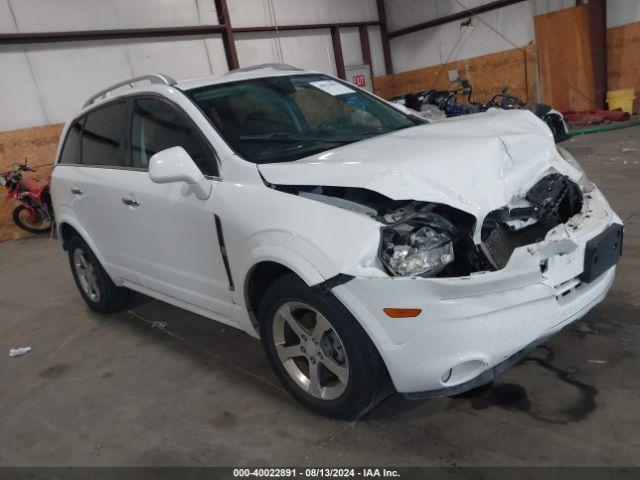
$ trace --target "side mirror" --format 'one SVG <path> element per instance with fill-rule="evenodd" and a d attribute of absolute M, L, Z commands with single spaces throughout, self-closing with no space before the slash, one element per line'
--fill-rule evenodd
<path fill-rule="evenodd" d="M 167 183 L 184 182 L 190 185 L 198 199 L 205 200 L 210 196 L 212 186 L 206 179 L 187 152 L 181 146 L 176 146 L 161 151 L 155 154 L 150 158 L 149 165 L 149 177 L 154 183 L 163 184 Z"/>

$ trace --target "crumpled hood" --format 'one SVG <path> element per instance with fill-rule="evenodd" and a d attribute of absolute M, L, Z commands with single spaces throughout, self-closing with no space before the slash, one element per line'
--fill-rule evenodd
<path fill-rule="evenodd" d="M 471 213 L 481 222 L 489 212 L 507 205 L 514 197 L 523 196 L 528 189 L 552 167 L 561 173 L 577 178 L 576 172 L 559 156 L 551 133 L 545 124 L 530 112 L 522 110 L 492 110 L 485 113 L 471 115 L 406 129 L 365 140 L 293 162 L 258 165 L 259 171 L 268 182 L 278 185 L 311 185 L 357 187 L 375 191 L 395 200 L 412 200 L 442 203 Z"/>

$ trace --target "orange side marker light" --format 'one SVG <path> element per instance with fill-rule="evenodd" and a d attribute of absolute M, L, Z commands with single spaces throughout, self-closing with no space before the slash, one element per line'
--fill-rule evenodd
<path fill-rule="evenodd" d="M 383 308 L 384 312 L 391 318 L 410 318 L 418 316 L 422 311 L 421 309 L 411 308 Z"/>

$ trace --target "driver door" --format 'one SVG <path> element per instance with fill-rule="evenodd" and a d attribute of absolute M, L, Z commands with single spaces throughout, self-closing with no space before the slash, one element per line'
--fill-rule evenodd
<path fill-rule="evenodd" d="M 220 316 L 230 317 L 232 305 L 230 286 L 218 241 L 214 214 L 217 202 L 217 165 L 215 155 L 211 147 L 185 113 L 172 103 L 156 96 L 134 98 L 131 102 L 129 118 L 128 171 L 117 188 L 121 201 L 121 239 L 116 260 L 129 281 L 175 300 L 197 306 Z M 174 146 L 181 146 L 186 150 L 213 186 L 211 196 L 206 200 L 199 200 L 186 183 L 156 184 L 148 176 L 149 159 L 155 153 Z"/>

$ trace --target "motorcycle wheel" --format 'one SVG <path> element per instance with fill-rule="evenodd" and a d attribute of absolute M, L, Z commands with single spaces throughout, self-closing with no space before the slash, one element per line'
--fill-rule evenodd
<path fill-rule="evenodd" d="M 13 219 L 17 226 L 26 231 L 34 234 L 47 233 L 51 230 L 52 225 L 50 221 L 42 219 L 40 216 L 38 222 L 32 222 L 30 211 L 22 205 L 20 205 L 13 210 Z"/>

